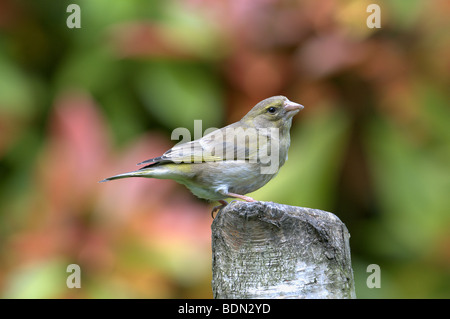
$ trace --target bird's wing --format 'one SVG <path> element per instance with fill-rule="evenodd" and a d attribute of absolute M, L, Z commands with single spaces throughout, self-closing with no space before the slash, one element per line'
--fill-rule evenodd
<path fill-rule="evenodd" d="M 197 140 L 176 145 L 161 156 L 142 162 L 138 164 L 169 162 L 180 163 L 193 163 L 210 162 L 228 160 L 247 160 L 256 158 L 257 153 L 262 144 L 261 138 L 258 138 L 257 131 L 248 129 L 237 129 L 232 125 L 212 132 Z"/>

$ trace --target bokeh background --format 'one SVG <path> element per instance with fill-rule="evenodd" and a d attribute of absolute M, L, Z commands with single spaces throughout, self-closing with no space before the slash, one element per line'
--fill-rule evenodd
<path fill-rule="evenodd" d="M 276 0 L 149 0 L 24 1 L 4 0 L 0 2 L 0 296 L 4 298 L 211 298 L 211 204 L 196 198 L 187 189 L 169 180 L 134 179 L 97 184 L 105 177 L 136 169 L 136 163 L 159 155 L 177 142 L 170 139 L 172 130 L 178 127 L 194 128 L 194 120 L 202 119 L 203 129 L 223 126 L 241 118 L 257 101 L 280 93 L 306 106 L 294 119 L 289 160 L 275 179 L 252 195 L 255 199 L 327 210 L 339 215 L 350 231 L 356 291 L 358 298 L 450 298 L 450 2 L 446 0 L 417 1 L 307 0 L 302 1 Z M 81 289 L 66 288 L 66 266 L 73 263 L 81 265 Z M 68 4 L 77 2 L 81 9 L 81 29 L 69 29 L 66 24 Z M 366 7 L 372 2 L 381 6 L 381 29 L 368 29 Z M 372 263 L 381 267 L 381 288 L 368 289 L 366 268 Z"/>

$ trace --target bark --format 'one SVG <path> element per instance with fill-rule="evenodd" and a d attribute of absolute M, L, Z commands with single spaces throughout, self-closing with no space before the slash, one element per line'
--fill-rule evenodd
<path fill-rule="evenodd" d="M 214 298 L 355 298 L 354 283 L 350 254 L 349 235 L 347 228 L 334 214 L 320 210 L 307 208 L 290 206 L 269 202 L 248 202 L 234 201 L 222 209 L 217 215 L 212 225 L 213 278 L 212 283 Z"/>

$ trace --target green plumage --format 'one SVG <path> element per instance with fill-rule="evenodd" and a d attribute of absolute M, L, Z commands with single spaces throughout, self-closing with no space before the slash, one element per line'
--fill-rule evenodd
<path fill-rule="evenodd" d="M 177 145 L 159 157 L 145 161 L 139 164 L 150 164 L 135 171 L 117 175 L 107 178 L 103 182 L 111 180 L 132 177 L 142 177 L 174 180 L 186 186 L 198 197 L 210 200 L 220 200 L 230 197 L 252 200 L 244 195 L 260 188 L 273 178 L 287 159 L 287 155 L 290 143 L 290 129 L 292 122 L 292 117 L 304 106 L 292 102 L 283 96 L 276 96 L 264 100 L 255 105 L 241 120 L 211 133 L 197 140 Z"/>

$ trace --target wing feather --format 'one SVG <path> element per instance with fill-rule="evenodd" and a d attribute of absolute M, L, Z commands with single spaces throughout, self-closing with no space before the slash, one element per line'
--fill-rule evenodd
<path fill-rule="evenodd" d="M 224 128 L 214 131 L 200 139 L 176 145 L 161 156 L 144 161 L 138 164 L 161 163 L 165 162 L 182 163 L 195 163 L 210 162 L 228 160 L 247 160 L 256 159 L 258 151 L 262 147 L 267 147 L 267 142 L 262 143 L 256 129 L 237 129 L 231 125 Z"/>

